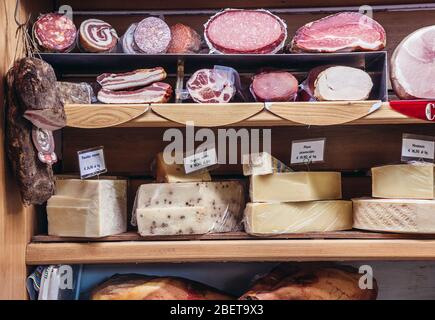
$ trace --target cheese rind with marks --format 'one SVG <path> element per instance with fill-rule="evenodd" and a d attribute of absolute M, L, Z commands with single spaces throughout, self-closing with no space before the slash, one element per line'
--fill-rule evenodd
<path fill-rule="evenodd" d="M 250 181 L 250 196 L 252 202 L 290 202 L 341 199 L 342 195 L 341 188 L 341 173 L 337 172 L 288 172 L 284 173 L 276 173 L 269 175 L 262 175 L 252 176 Z"/>
<path fill-rule="evenodd" d="M 409 199 L 435 199 L 435 177 L 434 170 L 435 166 L 432 164 L 401 164 L 399 165 L 389 165 L 372 168 L 372 196 L 376 198 L 391 198 L 398 199 L 402 198 Z"/>
<path fill-rule="evenodd" d="M 377 231 L 403 233 L 435 233 L 435 200 L 396 199 L 353 199 L 354 217 L 354 228 L 372 231 Z"/>
<path fill-rule="evenodd" d="M 127 184 L 125 180 L 90 180 L 66 179 L 66 180 L 56 180 L 56 192 L 54 196 L 48 200 L 47 205 L 48 231 L 49 235 L 73 237 L 102 237 L 121 233 L 126 231 L 127 227 Z"/>
<path fill-rule="evenodd" d="M 245 212 L 245 229 L 249 234 L 270 235 L 292 233 L 315 232 L 336 231 L 352 229 L 352 201 L 334 200 L 332 201 L 291 202 L 287 203 L 248 203 Z"/>
<path fill-rule="evenodd" d="M 244 157 L 243 172 L 244 176 L 259 175 L 263 175 L 272 174 L 278 172 L 292 172 L 293 170 L 282 162 L 277 159 L 266 152 L 262 152 L 260 153 L 256 153 L 247 155 Z"/>

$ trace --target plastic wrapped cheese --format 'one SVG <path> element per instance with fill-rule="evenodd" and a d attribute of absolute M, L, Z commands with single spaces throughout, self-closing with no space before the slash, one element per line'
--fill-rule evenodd
<path fill-rule="evenodd" d="M 263 175 L 272 174 L 278 172 L 292 172 L 293 170 L 282 162 L 266 152 L 259 153 L 255 153 L 244 156 L 243 167 L 243 173 L 245 176 L 258 175 Z"/>
<path fill-rule="evenodd" d="M 133 215 L 136 219 L 139 233 L 143 236 L 162 235 L 197 234 L 237 231 L 241 230 L 241 223 L 244 205 L 244 190 L 240 181 L 223 181 L 221 182 L 204 182 L 149 184 L 141 185 L 137 193 Z"/>
<path fill-rule="evenodd" d="M 283 203 L 248 203 L 245 210 L 244 219 L 245 229 L 247 233 L 255 235 L 271 235 L 291 233 L 318 232 L 347 230 L 352 229 L 352 201 L 333 200 L 331 201 L 293 202 Z"/>

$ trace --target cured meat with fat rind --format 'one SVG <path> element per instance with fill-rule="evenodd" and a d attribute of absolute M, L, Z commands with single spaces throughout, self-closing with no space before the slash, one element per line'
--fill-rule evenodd
<path fill-rule="evenodd" d="M 167 102 L 170 98 L 172 94 L 172 88 L 168 83 L 157 82 L 141 89 L 130 91 L 113 91 L 105 89 L 101 89 L 98 94 L 98 100 L 101 102 L 111 104 L 130 104 L 153 103 L 163 103 Z"/>
<path fill-rule="evenodd" d="M 155 82 L 161 81 L 165 79 L 167 75 L 165 71 L 162 67 L 155 67 L 157 68 L 145 69 L 139 69 L 134 71 L 123 73 L 104 73 L 97 77 L 97 81 L 101 86 L 103 88 L 109 90 L 120 90 L 140 87 L 148 85 Z"/>

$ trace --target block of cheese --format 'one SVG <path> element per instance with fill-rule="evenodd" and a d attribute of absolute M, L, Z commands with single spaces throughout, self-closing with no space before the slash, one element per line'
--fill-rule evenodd
<path fill-rule="evenodd" d="M 435 233 L 435 200 L 398 199 L 353 199 L 354 217 L 354 228 L 373 231 L 381 231 L 401 233 Z"/>
<path fill-rule="evenodd" d="M 48 231 L 49 235 L 73 237 L 102 237 L 121 233 L 126 231 L 127 227 L 127 182 L 124 180 L 90 180 L 66 179 L 56 181 L 56 190 L 55 195 L 48 200 L 47 205 Z"/>
<path fill-rule="evenodd" d="M 352 201 L 332 200 L 330 201 L 292 202 L 284 203 L 248 203 L 245 210 L 244 216 L 245 229 L 247 233 L 255 235 L 270 235 L 292 233 L 318 232 L 348 230 L 352 228 Z"/>
<path fill-rule="evenodd" d="M 341 199 L 342 195 L 341 188 L 341 173 L 337 172 L 290 172 L 286 173 L 276 173 L 269 175 L 263 175 L 251 176 L 250 183 L 250 196 L 252 202 L 288 202 Z"/>
<path fill-rule="evenodd" d="M 168 164 L 164 161 L 164 157 L 163 153 L 160 153 L 156 156 L 155 169 L 156 182 L 165 182 L 169 183 L 174 182 L 196 182 L 211 181 L 211 177 L 208 171 L 204 171 L 187 175 L 185 172 L 183 164 Z"/>
<path fill-rule="evenodd" d="M 139 234 L 144 235 L 163 235 L 186 234 L 198 234 L 237 231 L 241 230 L 244 204 L 244 190 L 240 181 L 223 181 L 221 182 L 203 182 L 148 184 L 141 185 L 138 191 L 135 202 L 135 216 L 137 220 Z"/>
<path fill-rule="evenodd" d="M 279 172 L 292 172 L 293 170 L 282 162 L 277 159 L 266 152 L 258 153 L 251 154 L 244 156 L 243 167 L 243 173 L 245 176 L 258 175 L 265 175 L 274 173 Z"/>
<path fill-rule="evenodd" d="M 417 199 L 435 199 L 435 185 L 434 164 L 401 164 L 399 165 L 389 165 L 372 168 L 372 196 L 378 198 L 394 198 L 398 199 L 402 198 Z"/>

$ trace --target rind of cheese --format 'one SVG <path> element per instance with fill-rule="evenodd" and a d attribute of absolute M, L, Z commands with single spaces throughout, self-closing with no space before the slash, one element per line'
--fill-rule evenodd
<path fill-rule="evenodd" d="M 435 199 L 435 177 L 434 170 L 435 166 L 432 164 L 402 164 L 398 165 L 389 165 L 372 168 L 372 196 L 376 198 L 390 198 L 399 199 L 403 198 L 414 199 Z"/>
<path fill-rule="evenodd" d="M 221 182 L 201 182 L 181 183 L 145 184 L 140 186 L 136 197 L 135 204 L 134 215 L 138 223 L 139 233 L 149 235 L 149 227 L 145 228 L 141 227 L 139 220 L 149 221 L 148 217 L 140 217 L 141 212 L 145 213 L 144 209 L 155 209 L 147 211 L 153 216 L 157 216 L 161 212 L 161 219 L 155 220 L 157 225 L 167 224 L 171 224 L 171 228 L 177 232 L 171 234 L 180 234 L 178 231 L 181 229 L 185 235 L 184 230 L 187 230 L 187 234 L 191 234 L 191 229 L 194 229 L 196 234 L 200 234 L 206 227 L 200 227 L 191 219 L 192 224 L 188 225 L 185 221 L 181 220 L 178 224 L 172 217 L 175 213 L 169 213 L 171 218 L 167 218 L 169 212 L 174 212 L 178 209 L 186 215 L 195 216 L 196 212 L 198 208 L 204 208 L 204 214 L 203 221 L 204 225 L 214 225 L 212 232 L 220 232 L 239 231 L 241 228 L 241 221 L 243 216 L 244 200 L 244 192 L 243 187 L 240 181 L 223 181 Z M 155 235 L 159 235 L 161 229 L 155 229 Z M 168 234 L 169 231 L 163 230 L 163 234 Z M 144 226 L 148 224 L 141 224 Z"/>
<path fill-rule="evenodd" d="M 56 193 L 47 203 L 48 231 L 49 235 L 73 237 L 102 237 L 121 233 L 126 231 L 127 227 L 127 182 L 124 180 L 96 180 L 62 179 L 56 181 Z"/>
<path fill-rule="evenodd" d="M 277 159 L 266 152 L 260 152 L 262 153 L 249 154 L 244 157 L 243 169 L 243 173 L 245 176 L 258 175 L 263 175 L 272 174 L 278 172 L 292 172 L 293 170 L 282 162 Z"/>
<path fill-rule="evenodd" d="M 331 201 L 294 202 L 288 203 L 248 203 L 245 210 L 245 229 L 247 233 L 255 235 L 271 235 L 293 233 L 318 232 L 348 230 L 352 228 L 352 201 L 333 200 Z"/>
<path fill-rule="evenodd" d="M 376 231 L 402 233 L 435 233 L 435 200 L 392 199 L 353 199 L 354 215 L 354 228 L 372 231 Z"/>
<path fill-rule="evenodd" d="M 269 175 L 265 175 L 251 176 L 250 189 L 251 202 L 290 202 L 341 199 L 342 195 L 341 188 L 341 173 L 337 172 L 291 172 L 287 173 L 276 173 Z"/>
<path fill-rule="evenodd" d="M 177 182 L 196 182 L 211 181 L 211 177 L 208 171 L 204 171 L 190 174 L 186 174 L 184 170 L 184 166 L 181 164 L 167 164 L 164 160 L 164 153 L 159 153 L 156 157 L 155 170 L 156 182 L 164 182 L 168 183 Z"/>

